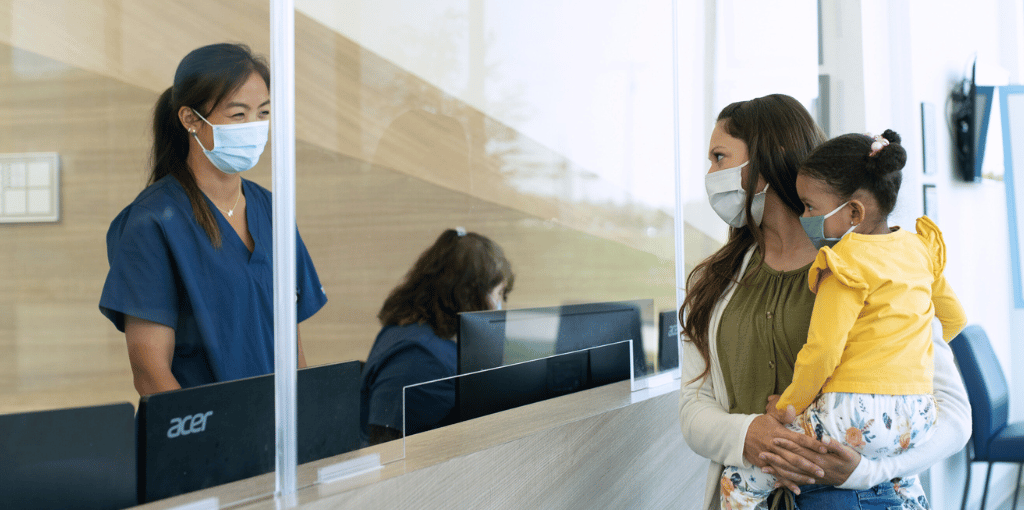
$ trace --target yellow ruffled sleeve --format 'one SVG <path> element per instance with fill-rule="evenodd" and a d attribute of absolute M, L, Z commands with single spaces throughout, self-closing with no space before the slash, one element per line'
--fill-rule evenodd
<path fill-rule="evenodd" d="M 840 284 L 853 289 L 866 291 L 869 287 L 866 281 L 858 274 L 856 270 L 829 247 L 822 247 L 819 251 L 809 270 L 808 283 L 811 292 L 817 293 L 821 281 L 830 275 L 835 276 Z"/>
<path fill-rule="evenodd" d="M 941 276 L 944 271 L 946 263 L 946 249 L 944 240 L 941 232 L 935 223 L 929 217 L 923 216 L 916 221 L 916 228 L 918 235 L 922 240 L 932 255 L 933 267 L 933 275 L 937 277 Z"/>
<path fill-rule="evenodd" d="M 934 280 L 932 286 L 932 301 L 934 305 L 935 315 L 939 320 L 942 326 L 942 337 L 947 342 L 953 339 L 967 324 L 966 314 L 955 293 L 944 275 L 944 270 L 946 263 L 946 246 L 940 230 L 932 220 L 926 217 L 922 217 L 917 220 L 916 227 L 919 236 L 926 247 L 932 255 Z"/>

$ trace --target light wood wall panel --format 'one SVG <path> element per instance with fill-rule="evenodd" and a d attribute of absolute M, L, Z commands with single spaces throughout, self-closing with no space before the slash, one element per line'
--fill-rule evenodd
<path fill-rule="evenodd" d="M 657 309 L 674 308 L 671 216 L 633 204 L 590 203 L 572 195 L 572 163 L 303 16 L 297 15 L 298 122 L 297 219 L 331 301 L 301 328 L 310 364 L 365 358 L 379 325 L 374 317 L 386 293 L 398 282 L 416 257 L 444 229 L 459 225 L 491 237 L 504 247 L 518 275 L 510 307 L 545 306 L 565 302 L 654 298 Z M 180 57 L 199 45 L 225 40 L 242 40 L 266 52 L 266 1 L 143 1 L 85 0 L 77 2 L 0 0 L 0 53 L 0 153 L 54 151 L 62 155 L 62 220 L 56 224 L 0 225 L 0 412 L 135 400 L 123 337 L 98 311 L 97 304 L 107 269 L 105 234 L 111 220 L 144 186 L 148 172 L 151 112 L 158 93 L 168 86 Z M 270 151 L 246 177 L 270 187 Z M 504 143 L 509 152 L 487 154 L 488 141 Z M 522 180 L 541 183 L 542 192 L 527 192 Z"/>
<path fill-rule="evenodd" d="M 445 229 L 458 226 L 487 235 L 503 246 L 517 276 L 515 288 L 509 297 L 509 308 L 544 306 L 566 302 L 656 298 L 656 307 L 673 308 L 673 264 L 646 252 L 571 229 L 496 204 L 421 181 L 400 172 L 373 166 L 303 144 L 297 154 L 303 174 L 296 183 L 300 198 L 296 209 L 303 238 L 313 256 L 330 301 L 323 310 L 303 325 L 303 337 L 311 363 L 325 352 L 335 353 L 327 359 L 364 359 L 379 327 L 375 316 L 388 291 L 400 281 L 419 253 Z"/>
<path fill-rule="evenodd" d="M 391 126 L 410 113 L 426 108 L 461 124 L 469 147 L 470 177 L 453 168 L 424 167 L 414 156 L 419 154 L 417 137 L 402 139 L 408 132 L 397 134 L 398 142 L 412 148 L 410 157 L 395 156 L 390 167 L 422 179 L 543 218 L 553 218 L 573 229 L 612 239 L 671 258 L 671 252 L 657 244 L 648 244 L 635 226 L 638 216 L 634 208 L 610 208 L 557 193 L 539 195 L 516 186 L 516 179 L 535 179 L 538 171 L 549 177 L 548 190 L 568 189 L 592 176 L 586 170 L 454 98 L 301 13 L 296 13 L 296 131 L 299 139 L 337 153 L 368 161 Z M 67 2 L 59 0 L 0 0 L 0 41 L 147 90 L 161 92 L 170 85 L 177 62 L 192 49 L 211 42 L 242 41 L 264 54 L 268 53 L 269 22 L 268 3 L 262 0 L 209 1 L 203 0 L 152 1 L 94 0 Z M 671 233 L 671 218 L 663 214 L 655 220 L 664 233 Z M 500 142 L 502 150 L 488 149 L 488 142 Z"/>
<path fill-rule="evenodd" d="M 144 185 L 147 156 L 149 112 L 155 99 L 154 94 L 19 48 L 0 46 L 0 153 L 52 151 L 61 155 L 61 220 L 56 223 L 0 225 L 0 412 L 81 405 L 135 399 L 123 337 L 98 312 L 98 300 L 107 268 L 104 234 L 112 218 Z"/>

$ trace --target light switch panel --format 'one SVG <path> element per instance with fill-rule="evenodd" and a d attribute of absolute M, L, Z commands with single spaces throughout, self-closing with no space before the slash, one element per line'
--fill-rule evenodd
<path fill-rule="evenodd" d="M 59 153 L 41 153 L 0 154 L 0 223 L 58 222 L 60 218 L 59 201 L 60 166 Z"/>

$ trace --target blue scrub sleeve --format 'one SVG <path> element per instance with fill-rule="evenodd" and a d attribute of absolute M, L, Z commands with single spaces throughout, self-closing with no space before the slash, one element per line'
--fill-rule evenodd
<path fill-rule="evenodd" d="M 320 282 L 315 268 L 307 249 L 297 230 L 296 233 L 296 276 L 297 298 L 297 309 L 296 314 L 297 322 L 301 322 L 309 318 L 322 308 L 327 303 L 327 297 Z"/>
<path fill-rule="evenodd" d="M 113 322 L 119 331 L 124 332 L 125 314 L 175 328 L 178 318 L 178 294 L 174 274 L 175 269 L 166 239 L 157 214 L 139 206 L 134 206 L 121 213 L 111 226 L 107 234 L 107 246 L 110 268 L 103 289 L 99 306 L 102 313 Z"/>
<path fill-rule="evenodd" d="M 417 346 L 411 346 L 392 355 L 377 376 L 370 394 L 367 424 L 388 427 L 399 431 L 403 430 L 403 388 L 410 385 L 449 377 L 451 373 L 427 350 Z M 431 428 L 445 418 L 451 411 L 454 406 L 454 382 L 450 380 L 442 383 L 434 383 L 412 389 L 406 395 L 408 435 Z"/>

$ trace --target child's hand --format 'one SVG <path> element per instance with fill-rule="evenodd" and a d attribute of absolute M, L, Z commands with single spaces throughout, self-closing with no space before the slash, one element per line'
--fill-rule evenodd
<path fill-rule="evenodd" d="M 792 405 L 788 405 L 784 411 L 777 409 L 776 404 L 780 397 L 780 395 L 772 395 L 768 397 L 768 401 L 765 413 L 783 424 L 791 424 L 796 418 L 796 414 L 795 409 Z"/>

